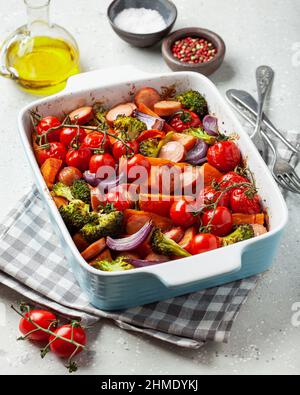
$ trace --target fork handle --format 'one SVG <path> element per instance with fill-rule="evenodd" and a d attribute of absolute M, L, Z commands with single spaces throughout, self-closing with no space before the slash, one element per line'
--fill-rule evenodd
<path fill-rule="evenodd" d="M 274 72 L 271 67 L 263 65 L 264 66 L 259 66 L 256 71 L 256 78 L 258 90 L 258 114 L 262 113 L 263 109 L 263 105 L 266 97 L 271 87 L 274 77 Z"/>

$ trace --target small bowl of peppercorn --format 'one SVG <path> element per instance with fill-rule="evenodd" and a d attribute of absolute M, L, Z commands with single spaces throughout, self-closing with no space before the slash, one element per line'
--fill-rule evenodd
<path fill-rule="evenodd" d="M 163 40 L 162 47 L 162 52 L 164 60 L 173 71 L 191 71 L 198 72 L 206 76 L 208 76 L 215 72 L 221 65 L 225 57 L 226 47 L 222 38 L 217 34 L 209 30 L 195 27 L 193 28 L 186 28 L 178 30 L 172 33 Z"/>

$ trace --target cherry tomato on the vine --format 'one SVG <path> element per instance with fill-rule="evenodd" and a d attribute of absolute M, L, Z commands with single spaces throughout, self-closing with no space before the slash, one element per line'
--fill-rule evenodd
<path fill-rule="evenodd" d="M 129 193 L 125 190 L 121 189 L 123 190 L 118 190 L 109 192 L 106 196 L 106 199 L 107 203 L 112 203 L 114 207 L 117 211 L 123 211 L 127 209 L 129 209 L 133 207 L 133 203 L 130 199 Z"/>
<path fill-rule="evenodd" d="M 65 160 L 67 153 L 67 151 L 63 144 L 59 142 L 52 142 L 50 143 L 45 145 L 45 148 L 39 148 L 35 151 L 39 165 L 41 166 L 48 158 L 54 158 L 59 159 L 63 161 Z"/>
<path fill-rule="evenodd" d="M 89 171 L 92 173 L 97 173 L 98 169 L 103 166 L 115 168 L 115 161 L 113 157 L 109 154 L 107 153 L 103 153 L 105 154 L 96 154 L 91 157 L 89 164 Z"/>
<path fill-rule="evenodd" d="M 57 127 L 61 125 L 61 123 L 58 119 L 58 118 L 52 116 L 48 116 L 46 117 L 41 119 L 37 126 L 37 131 L 38 135 L 42 135 L 48 131 L 51 128 Z M 48 142 L 52 142 L 59 141 L 59 140 L 61 129 L 57 129 L 57 130 L 52 131 L 47 134 L 47 140 Z M 46 143 L 46 140 L 43 139 L 41 144 Z"/>
<path fill-rule="evenodd" d="M 229 140 L 225 141 L 219 142 L 209 147 L 207 154 L 207 159 L 209 164 L 213 166 L 222 172 L 228 172 L 232 170 L 240 164 L 241 158 L 241 153 L 239 148 L 235 142 Z"/>
<path fill-rule="evenodd" d="M 86 334 L 83 328 L 79 326 L 71 324 L 67 324 L 59 327 L 55 330 L 53 335 L 51 335 L 49 340 L 50 346 L 51 351 L 59 357 L 64 358 L 68 358 L 73 355 L 80 353 L 83 349 L 80 345 L 76 351 L 76 345 L 56 337 L 57 336 L 67 339 L 72 340 L 82 346 L 86 346 Z"/>
<path fill-rule="evenodd" d="M 69 147 L 72 142 L 81 143 L 82 143 L 87 134 L 85 130 L 82 128 L 78 129 L 76 128 L 62 128 L 60 134 L 60 142 L 67 148 Z"/>
<path fill-rule="evenodd" d="M 82 172 L 83 172 L 89 169 L 89 163 L 92 155 L 91 150 L 85 147 L 80 147 L 78 148 L 73 148 L 69 150 L 66 156 L 66 162 L 68 166 L 72 166 L 78 169 Z"/>
<path fill-rule="evenodd" d="M 175 201 L 172 205 L 170 211 L 170 216 L 174 224 L 178 226 L 182 226 L 186 228 L 191 226 L 195 224 L 198 220 L 197 216 L 196 216 L 192 214 L 194 213 L 190 212 L 191 205 L 190 207 L 189 203 L 182 199 L 183 200 Z"/>
<path fill-rule="evenodd" d="M 20 332 L 24 335 L 29 339 L 35 341 L 44 342 L 48 341 L 50 335 L 42 330 L 38 330 L 34 323 L 39 326 L 47 330 L 53 330 L 57 320 L 57 317 L 52 313 L 48 311 L 44 310 L 32 310 L 26 313 L 25 314 L 25 318 L 20 319 L 19 328 Z M 26 318 L 30 319 L 32 322 L 26 320 Z"/>
<path fill-rule="evenodd" d="M 253 214 L 258 214 L 262 212 L 261 202 L 258 194 L 254 194 L 246 188 L 237 188 L 232 191 L 231 195 L 230 204 L 231 208 L 234 213 Z"/>
<path fill-rule="evenodd" d="M 139 179 L 141 183 L 142 183 L 148 180 L 148 176 L 150 172 L 151 168 L 151 165 L 148 159 L 144 156 L 140 154 L 136 154 L 130 158 L 122 158 L 120 161 L 120 172 L 124 172 L 127 176 L 129 182 L 133 182 Z"/>
<path fill-rule="evenodd" d="M 207 210 L 202 216 L 202 225 L 207 226 L 210 222 L 210 227 L 209 232 L 217 236 L 222 237 L 228 235 L 232 231 L 233 227 L 233 220 L 232 215 L 229 209 L 225 207 L 220 206 L 215 209 Z"/>
<path fill-rule="evenodd" d="M 203 233 L 195 236 L 192 241 L 191 244 L 189 251 L 192 255 L 196 255 L 202 253 L 216 249 L 220 247 L 220 243 L 219 239 L 215 235 L 207 233 Z"/>
<path fill-rule="evenodd" d="M 113 145 L 113 155 L 116 161 L 117 161 L 123 156 L 127 156 L 127 155 L 131 156 L 133 154 L 137 154 L 139 150 L 139 144 L 135 141 L 129 141 L 124 144 L 124 143 L 120 141 L 116 141 Z"/>
<path fill-rule="evenodd" d="M 245 177 L 233 171 L 230 171 L 222 177 L 219 181 L 220 185 L 222 189 L 226 188 L 232 185 L 232 184 L 241 183 L 249 183 L 249 180 Z"/>
<path fill-rule="evenodd" d="M 104 134 L 96 131 L 94 132 L 88 133 L 84 139 L 83 144 L 86 147 L 91 149 L 92 150 L 97 150 L 104 149 L 102 150 L 106 151 L 109 149 L 110 145 L 110 141 L 107 135 L 105 143 L 103 143 L 104 138 Z"/>
<path fill-rule="evenodd" d="M 230 192 L 222 192 L 222 190 L 216 190 L 214 187 L 210 186 L 206 186 L 200 193 L 198 197 L 198 203 L 206 205 L 209 205 L 215 203 L 219 198 L 218 205 L 218 206 L 222 206 L 229 207 L 230 201 Z"/>

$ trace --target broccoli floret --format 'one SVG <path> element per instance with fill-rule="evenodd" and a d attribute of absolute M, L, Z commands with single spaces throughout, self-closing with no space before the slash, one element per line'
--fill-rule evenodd
<path fill-rule="evenodd" d="M 76 180 L 71 187 L 70 187 L 66 185 L 61 182 L 59 182 L 53 186 L 53 191 L 56 196 L 64 197 L 65 198 L 70 201 L 76 200 L 80 200 L 88 204 L 90 204 L 90 190 L 89 186 L 87 182 L 83 180 Z"/>
<path fill-rule="evenodd" d="M 92 243 L 98 240 L 103 237 L 119 235 L 122 231 L 123 219 L 124 218 L 123 213 L 118 211 L 114 211 L 106 214 L 97 214 L 97 218 L 95 221 L 87 223 L 80 231 L 82 235 L 87 241 Z"/>
<path fill-rule="evenodd" d="M 128 139 L 133 140 L 137 138 L 141 132 L 142 132 L 148 129 L 145 123 L 136 118 L 128 116 L 119 116 L 114 123 L 114 125 L 115 129 L 121 132 L 125 133 L 128 138 Z"/>
<path fill-rule="evenodd" d="M 91 193 L 89 185 L 85 180 L 76 180 L 73 184 L 71 188 L 71 192 L 73 196 L 76 200 L 81 200 L 86 203 L 89 204 L 90 204 L 91 197 Z"/>
<path fill-rule="evenodd" d="M 85 225 L 90 222 L 96 221 L 97 213 L 91 213 L 90 210 L 89 205 L 85 203 L 80 200 L 73 200 L 67 205 L 62 206 L 58 209 L 67 227 L 71 233 L 81 229 Z"/>
<path fill-rule="evenodd" d="M 150 157 L 157 158 L 159 153 L 159 144 L 158 140 L 154 139 L 149 139 L 145 140 L 140 143 L 139 150 L 141 154 L 147 157 Z"/>
<path fill-rule="evenodd" d="M 254 237 L 254 232 L 253 227 L 249 224 L 245 224 L 237 227 L 236 230 L 227 236 L 222 238 L 221 241 L 222 241 L 222 245 L 225 246 L 237 243 L 238 242 L 249 239 Z"/>
<path fill-rule="evenodd" d="M 99 110 L 95 112 L 95 120 L 97 124 L 98 127 L 103 131 L 107 131 L 109 128 L 109 126 L 106 120 L 106 112 L 101 110 Z"/>
<path fill-rule="evenodd" d="M 73 197 L 72 191 L 70 187 L 61 182 L 57 182 L 53 187 L 52 192 L 57 196 L 66 198 L 69 202 L 70 201 L 74 200 L 74 195 Z"/>
<path fill-rule="evenodd" d="M 124 271 L 134 269 L 134 266 L 133 266 L 125 261 L 124 262 L 124 257 L 120 257 L 113 261 L 103 260 L 99 260 L 94 263 L 93 266 L 97 269 L 104 271 L 112 272 L 117 271 Z"/>
<path fill-rule="evenodd" d="M 194 90 L 189 90 L 180 95 L 176 96 L 176 100 L 180 101 L 182 103 L 183 107 L 198 114 L 201 118 L 208 114 L 208 106 L 206 101 L 204 97 L 198 92 Z"/>
<path fill-rule="evenodd" d="M 191 256 L 191 254 L 177 244 L 176 242 L 169 238 L 164 234 L 162 232 L 159 228 L 157 228 L 152 232 L 151 243 L 152 249 L 157 253 L 163 255 L 170 256 L 187 257 Z"/>
<path fill-rule="evenodd" d="M 213 145 L 216 141 L 216 137 L 214 136 L 209 135 L 204 129 L 200 128 L 190 128 L 186 130 L 183 133 L 191 135 L 197 138 L 202 140 L 206 143 L 210 145 Z"/>

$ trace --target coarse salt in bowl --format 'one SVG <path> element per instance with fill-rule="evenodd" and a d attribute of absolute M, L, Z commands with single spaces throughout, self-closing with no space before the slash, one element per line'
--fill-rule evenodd
<path fill-rule="evenodd" d="M 155 33 L 164 29 L 168 26 L 165 21 L 161 15 L 157 10 L 148 9 L 144 8 L 129 8 L 125 9 L 118 14 L 114 20 L 114 23 L 121 29 L 129 32 L 141 34 Z"/>
<path fill-rule="evenodd" d="M 148 47 L 157 43 L 167 35 L 171 30 L 177 18 L 177 10 L 174 4 L 168 0 L 114 0 L 109 7 L 107 13 L 109 21 L 114 31 L 118 34 L 120 38 L 132 45 L 139 47 Z"/>

